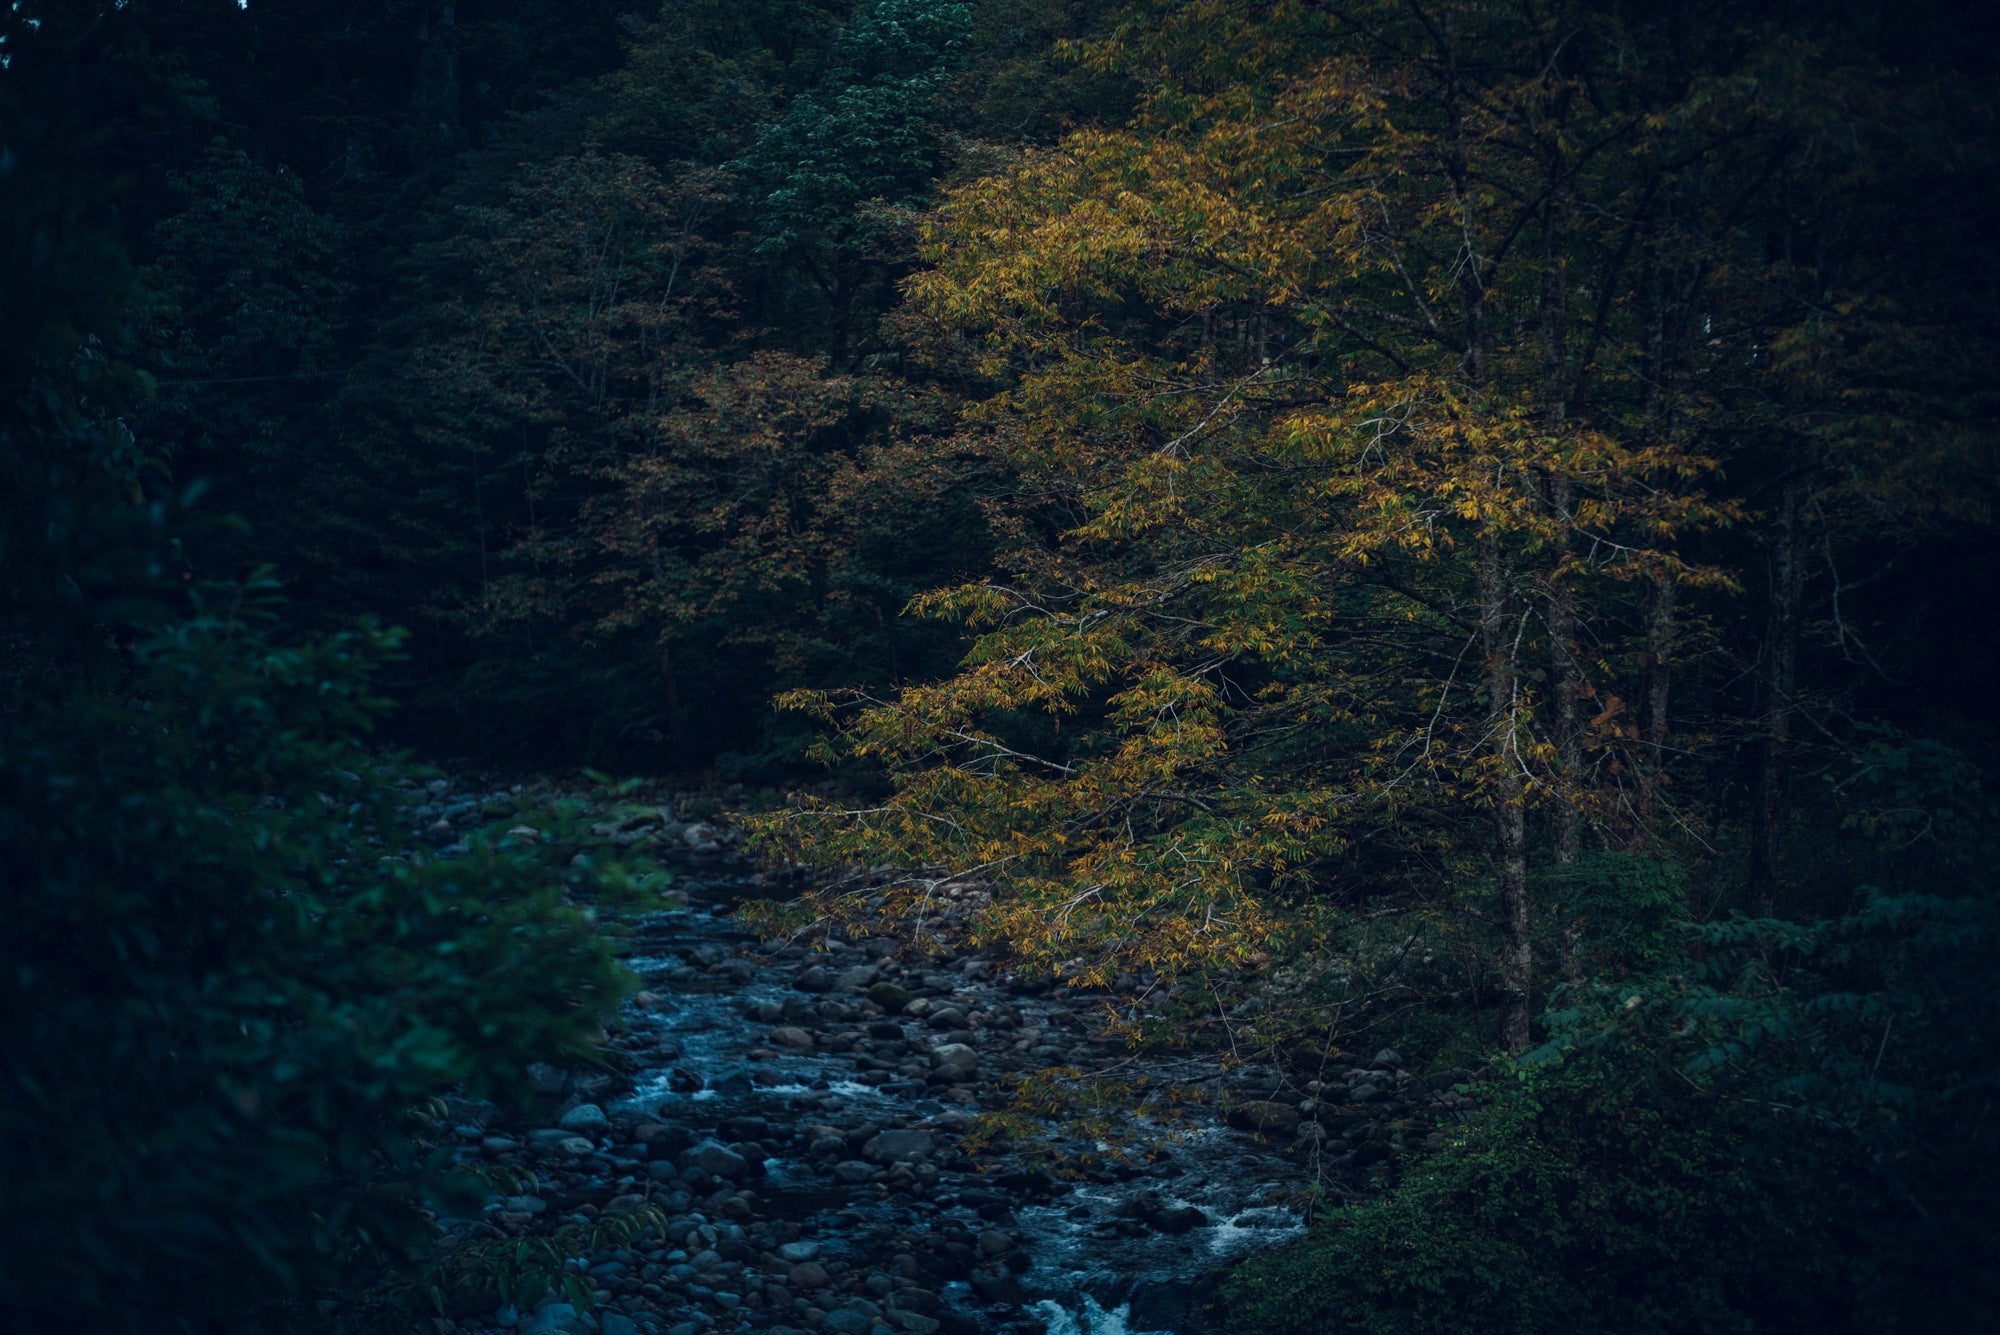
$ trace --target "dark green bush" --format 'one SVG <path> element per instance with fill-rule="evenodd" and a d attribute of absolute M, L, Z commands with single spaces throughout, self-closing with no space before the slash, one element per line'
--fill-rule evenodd
<path fill-rule="evenodd" d="M 207 607 L 157 630 L 134 649 L 135 675 L 111 691 L 82 680 L 0 721 L 0 843 L 7 851 L 10 896 L 0 950 L 8 1040 L 0 1065 L 0 1303 L 53 1329 L 187 1329 L 334 1281 L 362 1285 L 424 1235 L 419 1208 L 433 1194 L 472 1186 L 425 1146 L 420 1107 L 449 1088 L 507 1099 L 530 1061 L 582 1054 L 628 978 L 559 882 L 529 857 L 478 847 L 466 858 L 438 862 L 399 840 L 392 782 L 356 744 L 378 709 L 366 682 L 393 639 L 375 633 L 288 644 L 248 596 L 229 612 Z"/>

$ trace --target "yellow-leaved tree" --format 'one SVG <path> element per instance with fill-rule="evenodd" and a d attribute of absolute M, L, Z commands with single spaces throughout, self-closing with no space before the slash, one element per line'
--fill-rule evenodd
<path fill-rule="evenodd" d="M 1715 487 L 1721 407 L 1764 371 L 1752 321 L 1718 332 L 1712 311 L 1744 309 L 1755 211 L 1827 95 L 1812 49 L 1750 22 L 1701 36 L 1640 6 L 1501 7 L 1484 0 L 1325 4 L 1189 1 L 1137 5 L 1115 38 L 1075 54 L 1147 85 L 1133 122 L 1002 159 L 949 192 L 926 224 L 928 268 L 909 283 L 912 341 L 977 387 L 961 437 L 997 460 L 996 523 L 1015 538 L 1001 575 L 919 599 L 917 611 L 964 620 L 977 636 L 958 674 L 884 698 L 795 697 L 839 724 L 830 752 L 883 765 L 894 791 L 870 810 L 814 807 L 764 823 L 772 847 L 910 866 L 909 903 L 954 877 L 993 888 L 985 929 L 1025 956 L 1096 981 L 1251 963 L 1316 944 L 1382 886 L 1474 946 L 1505 1047 L 1523 1048 L 1564 927 L 1539 914 L 1535 873 L 1687 821 L 1660 775 L 1674 743 L 1669 693 L 1690 590 L 1731 585 L 1700 544 L 1740 513 Z"/>

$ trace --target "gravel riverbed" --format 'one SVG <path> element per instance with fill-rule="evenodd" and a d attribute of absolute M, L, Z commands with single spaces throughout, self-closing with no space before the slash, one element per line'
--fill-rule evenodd
<path fill-rule="evenodd" d="M 1099 1027 L 1098 996 L 1019 977 L 980 955 L 917 953 L 899 939 L 762 942 L 734 916 L 739 903 L 775 893 L 720 829 L 668 822 L 651 837 L 674 850 L 687 907 L 638 920 L 629 962 L 646 984 L 606 1046 L 608 1069 L 534 1071 L 542 1103 L 530 1125 L 504 1124 L 492 1105 L 446 1101 L 460 1156 L 533 1173 L 533 1189 L 490 1199 L 480 1217 L 439 1221 L 454 1240 L 526 1237 L 651 1205 L 665 1214 L 666 1228 L 569 1263 L 593 1292 L 589 1308 L 547 1300 L 535 1310 L 455 1310 L 435 1324 L 441 1333 L 507 1330 L 520 1335 L 689 1335 L 741 1331 L 843 1335 L 1119 1335 L 1205 1330 L 1206 1282 L 1223 1263 L 1301 1231 L 1309 1176 L 1381 1174 L 1389 1125 L 1419 1102 L 1447 1109 L 1387 1051 L 1303 1092 L 1283 1071 L 1135 1054 Z M 1055 1120 L 1010 1138 L 968 1144 L 978 1118 L 1012 1103 L 1010 1078 L 1054 1066 L 1145 1077 L 1148 1087 L 1213 1091 L 1116 1145 L 1078 1140 Z M 451 810 L 441 795 L 433 842 L 450 836 Z"/>

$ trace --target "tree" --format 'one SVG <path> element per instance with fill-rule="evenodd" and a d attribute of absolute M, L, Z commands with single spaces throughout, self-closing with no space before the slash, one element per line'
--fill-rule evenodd
<path fill-rule="evenodd" d="M 1507 1045 L 1524 1050 L 1536 993 L 1528 862 L 1535 820 L 1545 818 L 1554 857 L 1574 858 L 1585 813 L 1609 836 L 1635 807 L 1639 775 L 1616 665 L 1641 654 L 1622 618 L 1633 587 L 1726 582 L 1681 549 L 1685 537 L 1734 517 L 1702 489 L 1713 464 L 1684 430 L 1634 428 L 1631 241 L 1653 196 L 1673 187 L 1659 159 L 1702 154 L 1730 138 L 1689 108 L 1690 76 L 1630 58 L 1649 33 L 1597 15 L 1521 27 L 1486 6 L 1450 7 L 1449 19 L 1360 5 L 1347 14 L 1195 4 L 1134 20 L 1093 58 L 1161 72 L 1131 130 L 1086 132 L 951 193 L 928 225 L 930 268 L 910 288 L 933 346 L 955 349 L 995 387 L 967 420 L 1037 493 L 1058 544 L 1023 543 L 1007 580 L 939 595 L 923 604 L 985 630 L 960 676 L 866 710 L 849 735 L 857 754 L 884 759 L 905 786 L 895 811 L 843 827 L 855 854 L 995 874 L 1011 889 L 1001 928 L 1016 944 L 1143 943 L 1092 971 L 1185 964 L 1204 938 L 1238 959 L 1273 928 L 1237 940 L 1216 924 L 1264 921 L 1265 885 L 1312 891 L 1358 838 L 1419 849 L 1465 835 L 1463 812 L 1488 810 Z M 1023 711 L 1082 716 L 1058 751 L 1032 749 L 1008 721 Z M 1587 664 L 1577 623 L 1588 613 L 1598 648 Z M 1581 52 L 1627 51 L 1617 69 Z M 1571 20 L 1596 38 L 1567 44 Z"/>

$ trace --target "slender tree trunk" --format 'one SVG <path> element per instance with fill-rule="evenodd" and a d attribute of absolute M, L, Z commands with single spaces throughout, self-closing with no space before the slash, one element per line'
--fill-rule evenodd
<path fill-rule="evenodd" d="M 1558 767 L 1557 789 L 1552 809 L 1555 861 L 1566 865 L 1576 860 L 1581 821 L 1577 797 L 1582 775 L 1581 673 L 1577 650 L 1578 631 L 1573 588 L 1565 576 L 1557 573 L 1549 596 L 1548 623 L 1553 683 L 1554 727 Z M 1559 520 L 1567 518 L 1571 492 L 1566 479 L 1558 479 L 1552 490 Z"/>
<path fill-rule="evenodd" d="M 1790 479 L 1784 485 L 1770 562 L 1766 637 L 1762 664 L 1760 734 L 1752 799 L 1751 841 L 1748 882 L 1751 910 L 1757 917 L 1769 916 L 1775 908 L 1778 863 L 1790 758 L 1790 724 L 1795 705 L 1795 675 L 1803 578 L 1799 531 L 1805 491 L 1804 479 Z"/>
<path fill-rule="evenodd" d="M 1496 876 L 1505 918 L 1505 938 L 1500 971 L 1506 998 L 1501 1037 L 1511 1053 L 1525 1052 L 1530 1042 L 1532 964 L 1532 915 L 1528 892 L 1524 777 L 1519 752 L 1516 648 L 1509 633 L 1508 600 L 1504 567 L 1497 535 L 1489 531 L 1480 537 L 1478 575 L 1485 685 L 1489 700 L 1489 746 L 1496 765 L 1494 799 L 1496 846 Z"/>
<path fill-rule="evenodd" d="M 1645 680 L 1646 708 L 1644 739 L 1651 750 L 1656 769 L 1663 763 L 1663 751 L 1668 734 L 1671 679 L 1675 634 L 1675 609 L 1677 598 L 1677 584 L 1670 574 L 1660 574 L 1652 582 L 1647 607 Z"/>
<path fill-rule="evenodd" d="M 1554 854 L 1558 864 L 1572 863 L 1577 855 L 1581 820 L 1578 801 L 1582 771 L 1580 701 L 1582 694 L 1574 588 L 1567 570 L 1573 489 L 1562 458 L 1549 461 L 1544 497 L 1557 534 L 1553 544 L 1547 616 L 1558 773 L 1552 807 Z M 1542 219 L 1543 260 L 1540 299 L 1543 422 L 1554 440 L 1560 442 L 1566 429 L 1569 393 L 1568 332 L 1567 169 L 1559 154 L 1548 166 L 1554 182 Z"/>

